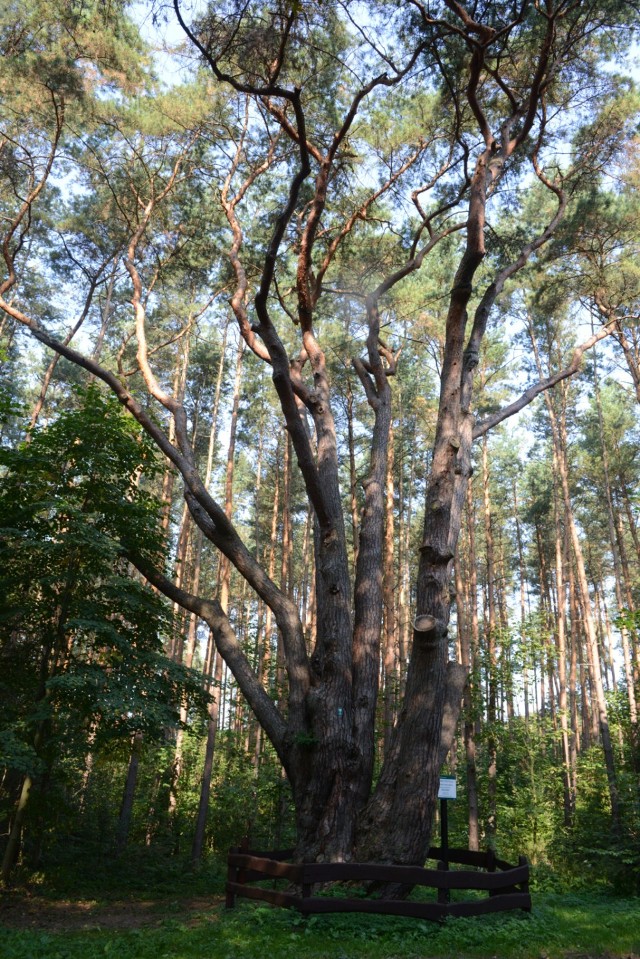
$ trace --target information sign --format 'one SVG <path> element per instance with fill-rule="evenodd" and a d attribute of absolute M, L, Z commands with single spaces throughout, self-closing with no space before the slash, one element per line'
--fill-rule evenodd
<path fill-rule="evenodd" d="M 456 780 L 455 776 L 440 776 L 438 796 L 439 799 L 457 799 L 456 784 Z"/>

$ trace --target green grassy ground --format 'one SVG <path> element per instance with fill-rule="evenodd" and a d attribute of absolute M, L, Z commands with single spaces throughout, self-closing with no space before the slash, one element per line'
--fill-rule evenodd
<path fill-rule="evenodd" d="M 303 918 L 295 913 L 248 902 L 239 903 L 236 909 L 227 913 L 220 903 L 210 907 L 200 902 L 196 911 L 183 909 L 179 902 L 156 904 L 151 923 L 141 928 L 65 928 L 63 907 L 58 926 L 45 931 L 39 927 L 20 929 L 0 927 L 0 956 L 4 959 L 172 959 L 277 959 L 282 956 L 303 959 L 412 959 L 419 957 L 447 957 L 493 959 L 586 959 L 590 957 L 620 957 L 640 959 L 640 899 L 622 899 L 600 894 L 563 894 L 536 893 L 532 915 L 513 913 L 470 919 L 451 919 L 443 926 L 410 919 L 351 915 Z M 87 915 L 87 925 L 91 927 L 92 919 Z"/>

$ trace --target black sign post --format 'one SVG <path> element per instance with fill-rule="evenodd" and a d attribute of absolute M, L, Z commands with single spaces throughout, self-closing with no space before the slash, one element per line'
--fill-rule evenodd
<path fill-rule="evenodd" d="M 449 851 L 448 828 L 448 817 L 447 800 L 443 798 L 440 801 L 441 844 L 442 868 L 449 870 Z"/>
<path fill-rule="evenodd" d="M 445 871 L 449 870 L 449 848 L 448 825 L 448 811 L 447 804 L 449 800 L 456 798 L 456 781 L 454 776 L 441 776 L 440 780 L 438 796 L 440 800 L 441 851 L 441 859 L 438 864 L 438 868 Z M 449 902 L 450 898 L 450 890 L 446 889 L 440 889 L 438 898 L 440 902 Z"/>

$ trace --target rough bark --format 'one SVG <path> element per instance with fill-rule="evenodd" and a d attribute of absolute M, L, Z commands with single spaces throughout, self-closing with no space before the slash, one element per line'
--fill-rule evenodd
<path fill-rule="evenodd" d="M 384 608 L 384 687 L 382 753 L 385 755 L 390 745 L 392 731 L 395 718 L 399 683 L 396 597 L 396 576 L 394 560 L 394 451 L 392 430 L 388 449 L 385 496 L 385 509 L 383 598 Z"/>
<path fill-rule="evenodd" d="M 350 480 L 350 500 L 352 531 L 352 544 L 354 573 L 357 564 L 359 531 L 358 503 L 357 498 L 357 481 L 353 424 L 353 394 L 350 381 L 347 385 L 347 417 L 348 437 Z"/>
<path fill-rule="evenodd" d="M 495 848 L 497 825 L 497 744 L 495 732 L 497 717 L 497 701 L 496 610 L 495 585 L 496 575 L 488 464 L 488 452 L 486 438 L 484 438 L 482 448 L 483 512 L 486 560 L 487 620 L 485 630 L 485 651 L 487 658 L 487 722 L 488 726 L 487 743 L 488 758 L 487 781 L 488 793 L 487 824 L 487 839 L 491 848 Z"/>
<path fill-rule="evenodd" d="M 475 514 L 472 485 L 470 481 L 467 493 L 467 516 L 468 602 L 468 617 L 467 630 L 461 634 L 461 661 L 469 670 L 469 681 L 465 690 L 465 702 L 464 733 L 468 806 L 468 826 L 469 850 L 479 850 L 479 809 L 476 756 L 476 706 L 474 700 L 479 694 L 476 686 L 478 675 L 477 659 L 479 647 L 479 630 L 477 600 L 477 560 L 475 546 Z"/>

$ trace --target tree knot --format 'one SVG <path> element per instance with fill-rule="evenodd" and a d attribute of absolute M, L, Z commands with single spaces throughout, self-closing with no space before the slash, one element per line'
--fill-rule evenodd
<path fill-rule="evenodd" d="M 471 370 L 478 366 L 479 362 L 479 352 L 477 349 L 469 347 L 464 352 L 464 364 L 466 369 Z"/>
<path fill-rule="evenodd" d="M 435 565 L 445 565 L 454 558 L 454 554 L 448 547 L 444 549 L 440 549 L 430 544 L 424 544 L 420 547 L 420 551 L 427 563 Z"/>
<path fill-rule="evenodd" d="M 424 645 L 430 645 L 435 644 L 441 639 L 447 636 L 448 631 L 446 625 L 440 620 L 429 614 L 422 614 L 415 617 L 413 630 L 414 632 L 414 642 Z"/>

